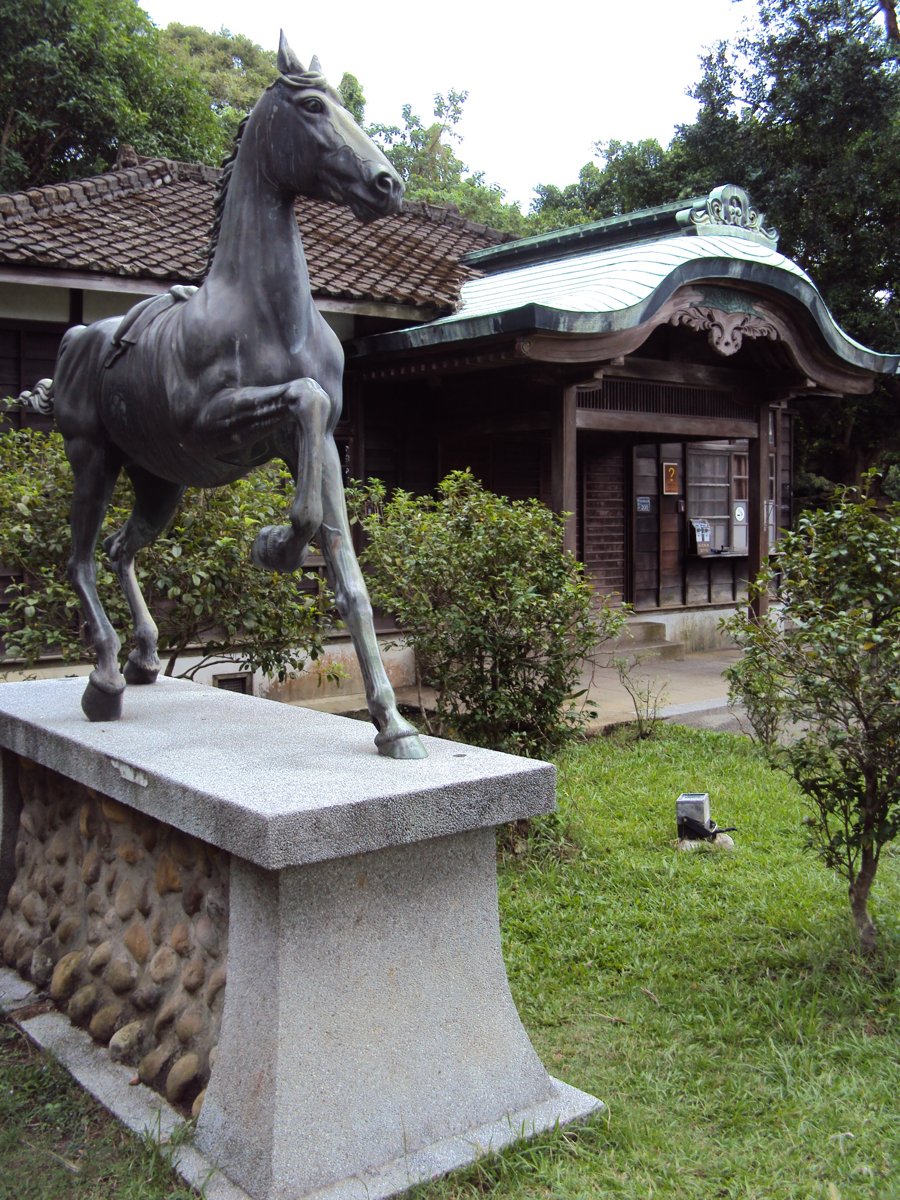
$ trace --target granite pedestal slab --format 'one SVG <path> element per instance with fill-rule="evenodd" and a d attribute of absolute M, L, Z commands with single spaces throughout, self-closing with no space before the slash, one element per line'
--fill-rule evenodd
<path fill-rule="evenodd" d="M 554 803 L 554 771 L 546 764 L 428 738 L 428 760 L 395 761 L 376 754 L 367 725 L 178 681 L 130 689 L 120 722 L 90 724 L 80 715 L 80 679 L 0 685 L 0 745 L 223 849 L 231 855 L 227 982 L 219 1048 L 196 1131 L 196 1145 L 230 1178 L 258 1200 L 357 1200 L 389 1196 L 519 1138 L 594 1113 L 600 1101 L 550 1078 L 535 1054 L 512 1002 L 500 949 L 493 826 L 550 810 Z M 15 839 L 15 797 L 7 796 L 0 825 L 0 886 L 9 881 Z"/>

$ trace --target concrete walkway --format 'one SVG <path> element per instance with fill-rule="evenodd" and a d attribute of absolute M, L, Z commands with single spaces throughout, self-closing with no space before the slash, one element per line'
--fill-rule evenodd
<path fill-rule="evenodd" d="M 631 679 L 650 703 L 655 705 L 659 716 L 676 723 L 727 731 L 741 731 L 739 716 L 728 706 L 727 683 L 723 676 L 725 669 L 741 657 L 737 649 L 720 649 L 687 654 L 683 659 L 648 658 L 631 669 Z M 635 720 L 635 705 L 613 667 L 599 667 L 584 673 L 582 683 L 598 710 L 598 717 L 588 727 L 597 731 L 611 725 Z"/>
<path fill-rule="evenodd" d="M 727 684 L 723 677 L 723 671 L 740 657 L 739 650 L 720 650 L 688 654 L 681 660 L 648 656 L 632 669 L 631 677 L 656 700 L 659 716 L 672 722 L 723 731 L 741 732 L 740 720 L 728 705 Z M 580 685 L 588 690 L 588 697 L 597 709 L 597 717 L 588 724 L 589 731 L 598 732 L 610 725 L 635 721 L 635 707 L 613 666 L 586 667 Z M 340 713 L 365 709 L 365 697 L 360 693 L 340 693 L 321 700 L 298 702 L 319 710 Z M 400 705 L 419 706 L 416 688 L 397 688 L 396 695 Z M 425 688 L 423 698 L 427 706 L 433 702 L 434 692 Z"/>

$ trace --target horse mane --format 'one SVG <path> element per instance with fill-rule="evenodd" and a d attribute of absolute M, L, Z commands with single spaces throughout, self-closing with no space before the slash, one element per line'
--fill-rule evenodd
<path fill-rule="evenodd" d="M 201 278 L 201 282 L 206 279 L 212 266 L 218 243 L 229 184 L 242 139 L 250 114 L 248 113 L 239 124 L 232 149 L 223 162 L 221 174 L 216 184 L 216 192 L 214 200 L 214 213 L 208 241 L 206 263 Z"/>

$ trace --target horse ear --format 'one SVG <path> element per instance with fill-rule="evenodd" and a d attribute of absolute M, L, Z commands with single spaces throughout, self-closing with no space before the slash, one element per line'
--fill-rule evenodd
<path fill-rule="evenodd" d="M 309 68 L 310 73 L 314 73 L 323 74 L 320 62 L 317 55 L 313 55 Z"/>
<path fill-rule="evenodd" d="M 302 75 L 306 73 L 306 69 L 291 48 L 286 38 L 283 30 L 281 30 L 277 60 L 278 71 L 283 75 Z"/>

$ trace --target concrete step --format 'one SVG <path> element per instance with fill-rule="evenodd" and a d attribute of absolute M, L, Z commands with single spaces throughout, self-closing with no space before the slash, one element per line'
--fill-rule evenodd
<path fill-rule="evenodd" d="M 682 661 L 685 657 L 685 648 L 682 642 L 672 642 L 667 640 L 665 623 L 654 621 L 636 621 L 628 623 L 618 639 L 609 647 L 605 647 L 612 657 L 628 659 L 633 664 L 651 660 L 669 660 Z"/>
<path fill-rule="evenodd" d="M 609 651 L 604 648 L 610 660 L 610 666 L 613 659 L 626 659 L 630 665 L 640 665 L 644 663 L 660 661 L 684 661 L 686 653 L 684 644 L 679 642 L 663 642 L 634 646 L 624 645 L 618 646 Z"/>
<path fill-rule="evenodd" d="M 649 620 L 640 620 L 638 621 L 629 621 L 623 630 L 618 643 L 624 648 L 629 647 L 633 648 L 639 645 L 656 644 L 667 641 L 666 626 L 664 622 Z"/>

